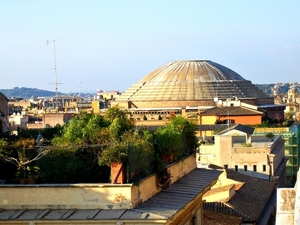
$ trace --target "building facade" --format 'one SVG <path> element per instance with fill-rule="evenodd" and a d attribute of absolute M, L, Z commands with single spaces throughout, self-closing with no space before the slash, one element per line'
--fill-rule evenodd
<path fill-rule="evenodd" d="M 267 139 L 265 136 L 254 136 L 243 129 L 238 129 L 234 126 L 219 135 L 215 135 L 215 139 L 213 144 L 208 144 L 200 145 L 198 154 L 197 155 L 197 161 L 199 165 L 214 164 L 229 169 L 235 170 L 248 175 L 266 180 L 276 180 L 279 186 L 281 187 L 285 186 L 285 167 L 286 161 L 284 147 L 284 141 L 279 134 L 272 141 Z"/>

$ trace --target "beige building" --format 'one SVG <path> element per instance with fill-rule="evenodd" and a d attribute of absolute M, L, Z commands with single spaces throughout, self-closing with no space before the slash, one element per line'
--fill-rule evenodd
<path fill-rule="evenodd" d="M 278 181 L 279 188 L 285 186 L 285 169 L 286 159 L 284 153 L 284 141 L 280 135 L 276 136 L 271 140 L 269 140 L 264 136 L 256 136 L 252 135 L 254 128 L 249 127 L 238 124 L 225 130 L 217 135 L 214 136 L 214 143 L 201 144 L 199 148 L 199 153 L 197 153 L 197 164 L 201 165 L 214 164 L 219 166 L 237 171 L 255 177 L 267 180 L 274 180 Z"/>
<path fill-rule="evenodd" d="M 15 131 L 19 129 L 17 128 L 27 128 L 27 126 L 29 119 L 28 109 L 24 109 L 20 112 L 15 112 L 11 115 L 9 117 L 9 128 L 11 131 Z"/>

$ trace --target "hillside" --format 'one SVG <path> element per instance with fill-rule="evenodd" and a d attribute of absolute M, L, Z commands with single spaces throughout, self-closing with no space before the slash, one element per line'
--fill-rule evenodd
<path fill-rule="evenodd" d="M 27 99 L 33 96 L 36 97 L 50 97 L 55 96 L 56 93 L 51 91 L 42 90 L 35 88 L 27 88 L 23 87 L 19 88 L 20 87 L 15 87 L 12 89 L 0 89 L 0 93 L 1 92 L 8 98 L 14 97 L 17 98 L 22 98 Z M 63 93 L 59 93 L 57 94 L 61 94 Z"/>

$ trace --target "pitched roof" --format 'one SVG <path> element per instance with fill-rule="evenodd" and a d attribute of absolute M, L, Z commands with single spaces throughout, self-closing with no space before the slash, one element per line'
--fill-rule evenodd
<path fill-rule="evenodd" d="M 246 134 L 250 134 L 252 135 L 255 129 L 253 127 L 247 126 L 241 124 L 237 124 L 235 125 L 230 127 L 226 129 L 225 129 L 219 133 L 217 134 L 220 135 L 224 133 L 227 133 L 229 131 L 236 130 L 242 132 Z"/>
<path fill-rule="evenodd" d="M 211 115 L 222 116 L 226 116 L 231 115 L 229 116 L 247 115 L 261 115 L 264 113 L 259 111 L 243 107 L 238 106 L 226 107 L 217 107 L 218 106 L 208 109 L 201 113 L 201 115 Z"/>
<path fill-rule="evenodd" d="M 235 181 L 244 182 L 244 184 L 228 202 L 228 204 L 232 205 L 235 209 L 244 214 L 250 217 L 255 220 L 258 220 L 260 216 L 267 206 L 272 195 L 272 193 L 276 186 L 277 183 L 259 179 L 237 172 L 233 170 L 227 169 L 227 178 L 235 180 Z"/>
<path fill-rule="evenodd" d="M 220 213 L 215 212 L 207 210 L 204 210 L 203 213 L 203 224 L 206 225 L 217 225 L 215 224 L 222 225 L 240 225 L 242 221 L 242 218 L 240 217 L 226 214 Z"/>
<path fill-rule="evenodd" d="M 135 208 L 135 210 L 140 210 L 146 213 L 151 213 L 165 217 L 169 217 L 173 215 L 182 208 L 196 196 L 202 192 L 206 192 L 205 188 L 213 184 L 214 181 L 223 171 L 205 169 L 201 168 L 197 168 L 176 182 L 166 189 L 157 194 L 150 199 Z M 172 201 L 166 201 L 166 199 L 172 199 Z"/>
<path fill-rule="evenodd" d="M 208 211 L 217 212 L 215 213 L 220 213 L 228 215 L 230 215 L 238 217 L 242 217 L 243 219 L 243 221 L 254 222 L 256 221 L 253 218 L 249 217 L 246 215 L 240 212 L 233 207 L 223 202 L 205 202 L 203 205 L 204 210 Z"/>
<path fill-rule="evenodd" d="M 276 202 L 276 183 L 274 182 L 258 179 L 230 169 L 226 169 L 227 178 L 243 183 L 241 187 L 236 189 L 236 193 L 225 203 L 223 202 L 208 202 L 204 203 L 204 209 L 216 212 L 221 213 L 238 216 L 242 216 L 244 222 L 256 222 L 256 224 L 264 224 L 263 221 L 267 221 L 271 213 Z"/>

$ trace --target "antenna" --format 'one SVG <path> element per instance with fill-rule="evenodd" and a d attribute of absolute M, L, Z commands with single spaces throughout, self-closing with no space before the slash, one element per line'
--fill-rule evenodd
<path fill-rule="evenodd" d="M 62 83 L 58 83 L 57 80 L 57 74 L 56 59 L 56 41 L 59 41 L 63 39 L 58 39 L 56 40 L 47 40 L 47 45 L 51 42 L 53 43 L 54 49 L 54 69 L 55 81 L 54 85 L 55 84 L 56 99 L 56 103 L 57 111 L 56 109 L 57 115 L 57 124 L 59 124 L 58 113 L 58 101 L 57 97 L 58 93 L 58 87 L 57 85 Z"/>
<path fill-rule="evenodd" d="M 81 103 L 81 82 L 80 80 L 79 87 L 79 92 L 78 97 L 79 95 L 79 100 Z"/>

